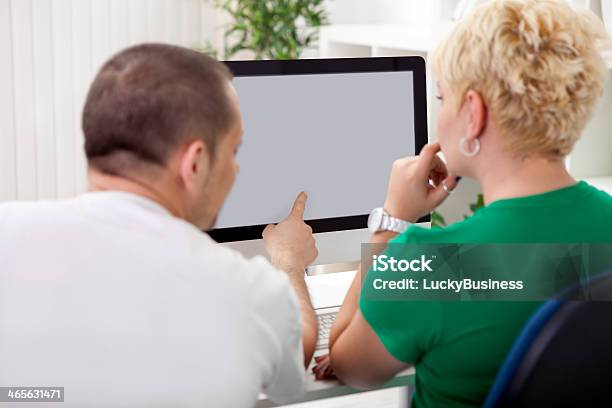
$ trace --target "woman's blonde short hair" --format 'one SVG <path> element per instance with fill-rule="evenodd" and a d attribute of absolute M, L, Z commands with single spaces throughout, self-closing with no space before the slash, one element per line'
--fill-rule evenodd
<path fill-rule="evenodd" d="M 608 71 L 600 52 L 610 47 L 610 40 L 601 21 L 590 12 L 576 12 L 563 0 L 494 0 L 477 9 L 473 14 L 458 24 L 450 35 L 433 54 L 430 61 L 434 75 L 445 82 L 455 96 L 454 107 L 456 112 L 462 107 L 468 89 L 475 90 L 483 97 L 507 148 L 521 156 L 536 155 L 562 157 L 570 153 L 593 111 L 598 99 L 602 94 Z"/>

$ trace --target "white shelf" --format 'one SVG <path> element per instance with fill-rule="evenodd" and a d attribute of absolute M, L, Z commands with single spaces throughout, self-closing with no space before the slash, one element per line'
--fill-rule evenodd
<path fill-rule="evenodd" d="M 433 39 L 431 33 L 431 27 L 377 24 L 344 24 L 320 27 L 320 49 L 322 57 L 347 56 L 353 56 L 357 54 L 370 55 L 383 54 L 386 49 L 391 53 L 398 51 L 403 51 L 421 54 L 425 54 L 433 47 Z"/>
<path fill-rule="evenodd" d="M 435 30 L 438 34 L 434 34 L 431 26 L 413 26 L 382 24 L 339 24 L 320 27 L 320 51 L 321 57 L 350 56 L 375 56 L 379 54 L 384 54 L 384 50 L 396 51 L 405 51 L 425 55 L 455 26 L 452 22 L 440 22 Z M 609 69 L 612 69 L 612 53 L 608 52 L 603 54 Z M 335 52 L 340 55 L 329 55 Z M 383 50 L 383 52 L 377 52 L 377 50 Z"/>
<path fill-rule="evenodd" d="M 612 176 L 604 176 L 602 177 L 596 177 L 584 178 L 584 181 L 603 191 L 607 192 L 607 193 L 612 195 Z"/>

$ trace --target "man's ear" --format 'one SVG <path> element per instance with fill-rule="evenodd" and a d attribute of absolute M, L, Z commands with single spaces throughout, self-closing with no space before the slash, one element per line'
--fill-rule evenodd
<path fill-rule="evenodd" d="M 197 139 L 188 143 L 185 147 L 179 161 L 179 176 L 183 184 L 188 191 L 194 191 L 194 189 L 199 189 L 204 183 L 204 181 L 208 176 L 210 169 L 210 156 L 206 145 L 201 139 Z"/>
<path fill-rule="evenodd" d="M 468 111 L 468 116 L 467 135 L 468 139 L 476 139 L 484 132 L 487 124 L 487 108 L 483 98 L 477 91 L 469 90 L 466 95 L 466 103 Z"/>

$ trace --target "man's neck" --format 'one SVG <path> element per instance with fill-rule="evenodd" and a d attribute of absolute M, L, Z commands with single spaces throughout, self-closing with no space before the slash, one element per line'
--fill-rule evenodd
<path fill-rule="evenodd" d="M 497 200 L 520 197 L 543 193 L 573 185 L 577 182 L 567 171 L 563 160 L 548 160 L 544 158 L 528 158 L 521 162 L 510 165 L 493 166 L 480 177 L 480 181 L 486 205 Z"/>
<path fill-rule="evenodd" d="M 179 204 L 175 202 L 170 198 L 170 194 L 166 194 L 163 189 L 141 180 L 106 174 L 90 169 L 88 172 L 88 190 L 93 192 L 96 191 L 120 191 L 135 194 L 149 199 L 157 203 L 167 209 L 173 215 L 180 218 L 185 218 L 186 215 Z"/>

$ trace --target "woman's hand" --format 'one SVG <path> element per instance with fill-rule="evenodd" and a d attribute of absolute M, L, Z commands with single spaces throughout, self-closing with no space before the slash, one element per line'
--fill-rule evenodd
<path fill-rule="evenodd" d="M 329 354 L 324 355 L 315 357 L 316 364 L 312 370 L 315 375 L 315 380 L 333 380 L 337 379 L 330 364 L 330 360 Z"/>
<path fill-rule="evenodd" d="M 431 212 L 443 202 L 457 185 L 457 180 L 455 176 L 449 175 L 445 163 L 436 155 L 440 150 L 440 145 L 436 143 L 425 145 L 418 157 L 408 157 L 396 160 L 392 167 L 384 209 L 392 216 L 411 222 L 415 222 L 421 217 Z M 447 190 L 443 189 L 445 184 Z"/>

